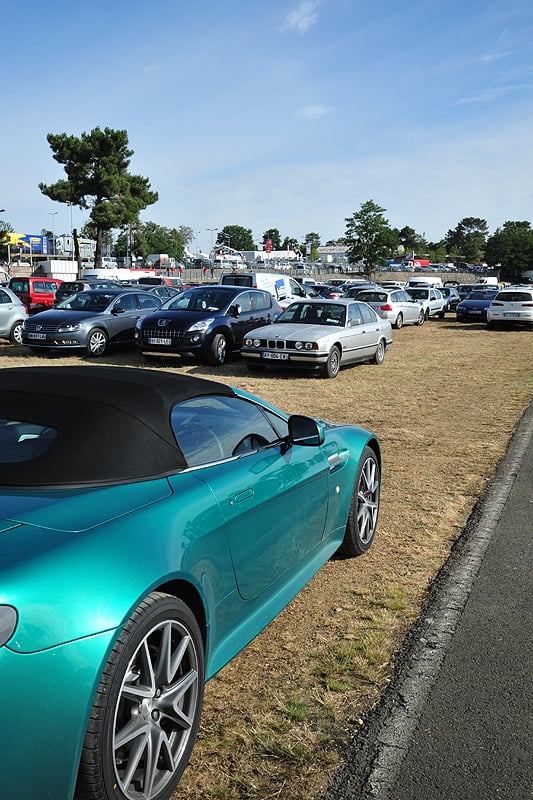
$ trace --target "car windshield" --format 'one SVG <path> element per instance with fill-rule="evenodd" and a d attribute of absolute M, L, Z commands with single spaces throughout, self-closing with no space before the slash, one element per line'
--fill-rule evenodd
<path fill-rule="evenodd" d="M 343 326 L 345 325 L 346 309 L 344 305 L 338 305 L 331 303 L 312 303 L 298 302 L 292 304 L 286 309 L 282 313 L 277 319 L 277 323 L 309 324 Z"/>
<path fill-rule="evenodd" d="M 58 304 L 57 308 L 80 311 L 87 311 L 100 312 L 105 311 L 112 301 L 115 299 L 116 295 L 101 291 L 83 291 L 77 293 Z"/>
<path fill-rule="evenodd" d="M 478 290 L 470 292 L 467 296 L 465 300 L 487 300 L 491 301 L 494 297 L 494 293 L 489 291 Z"/>
<path fill-rule="evenodd" d="M 409 288 L 408 291 L 412 298 L 417 299 L 427 299 L 429 295 L 429 290 L 425 289 L 413 288 Z"/>
<path fill-rule="evenodd" d="M 181 310 L 205 312 L 212 312 L 219 311 L 226 306 L 230 297 L 229 293 L 214 286 L 198 289 L 187 290 L 175 297 L 173 297 L 163 304 L 162 308 L 168 310 Z"/>

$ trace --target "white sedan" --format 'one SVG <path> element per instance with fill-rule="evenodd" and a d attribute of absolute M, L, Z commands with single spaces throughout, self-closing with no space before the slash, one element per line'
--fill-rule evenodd
<path fill-rule="evenodd" d="M 249 370 L 255 372 L 264 370 L 268 366 L 319 370 L 324 377 L 335 378 L 341 366 L 366 361 L 372 361 L 379 365 L 383 361 L 386 349 L 392 344 L 392 327 L 388 320 L 381 319 L 368 304 L 348 299 L 329 300 L 317 298 L 292 303 L 278 318 L 274 324 L 250 331 L 245 338 L 241 353 Z"/>

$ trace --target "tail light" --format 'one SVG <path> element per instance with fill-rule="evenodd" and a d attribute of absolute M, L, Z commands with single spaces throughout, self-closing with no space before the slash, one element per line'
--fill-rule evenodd
<path fill-rule="evenodd" d="M 387 303 L 387 304 L 382 305 L 379 307 L 381 311 L 392 312 L 393 310 L 393 308 L 391 304 Z"/>

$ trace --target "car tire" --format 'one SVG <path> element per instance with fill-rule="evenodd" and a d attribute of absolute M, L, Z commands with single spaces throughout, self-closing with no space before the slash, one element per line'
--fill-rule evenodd
<path fill-rule="evenodd" d="M 341 354 L 337 345 L 333 345 L 328 355 L 327 361 L 322 372 L 323 376 L 327 378 L 336 378 L 340 370 Z"/>
<path fill-rule="evenodd" d="M 108 338 L 104 330 L 99 328 L 95 328 L 90 331 L 87 338 L 86 349 L 87 354 L 91 356 L 98 357 L 104 355 L 108 347 Z"/>
<path fill-rule="evenodd" d="M 446 310 L 444 309 L 440 311 L 438 315 L 440 319 L 444 319 L 445 317 Z"/>
<path fill-rule="evenodd" d="M 358 556 L 368 551 L 372 544 L 376 530 L 379 512 L 381 480 L 379 463 L 376 454 L 372 448 L 365 446 L 359 463 L 350 506 L 344 537 L 338 552 L 342 555 L 351 557 Z"/>
<path fill-rule="evenodd" d="M 206 362 L 211 366 L 221 366 L 225 363 L 227 355 L 227 348 L 228 344 L 226 336 L 222 333 L 218 333 L 213 337 Z"/>
<path fill-rule="evenodd" d="M 81 756 L 75 796 L 76 800 L 126 799 L 139 796 L 149 800 L 169 797 L 177 786 L 189 759 L 197 734 L 204 694 L 205 666 L 203 639 L 195 616 L 183 602 L 170 595 L 154 592 L 141 602 L 124 627 L 111 652 L 95 695 Z"/>
<path fill-rule="evenodd" d="M 386 343 L 384 339 L 380 339 L 377 346 L 373 359 L 374 363 L 379 365 L 379 364 L 383 363 L 385 355 L 386 347 Z"/>
<path fill-rule="evenodd" d="M 23 321 L 18 319 L 13 325 L 11 329 L 9 337 L 9 341 L 14 345 L 21 345 L 22 341 Z"/>
<path fill-rule="evenodd" d="M 403 324 L 403 314 L 399 313 L 394 323 L 394 328 L 398 329 L 402 328 Z"/>
<path fill-rule="evenodd" d="M 419 315 L 416 325 L 420 326 L 423 325 L 426 320 L 426 317 L 424 312 L 421 308 Z"/>

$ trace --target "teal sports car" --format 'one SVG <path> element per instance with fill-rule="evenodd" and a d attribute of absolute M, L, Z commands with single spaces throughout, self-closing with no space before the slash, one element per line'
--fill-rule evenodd
<path fill-rule="evenodd" d="M 379 512 L 381 457 L 377 437 L 364 429 L 283 413 L 262 400 L 218 382 L 156 370 L 97 366 L 0 368 L 0 674 L 3 722 L 0 737 L 0 794 L 8 800 L 166 800 L 175 790 L 193 747 L 200 720 L 204 685 L 278 614 L 332 555 L 362 555 L 372 545 Z"/>

